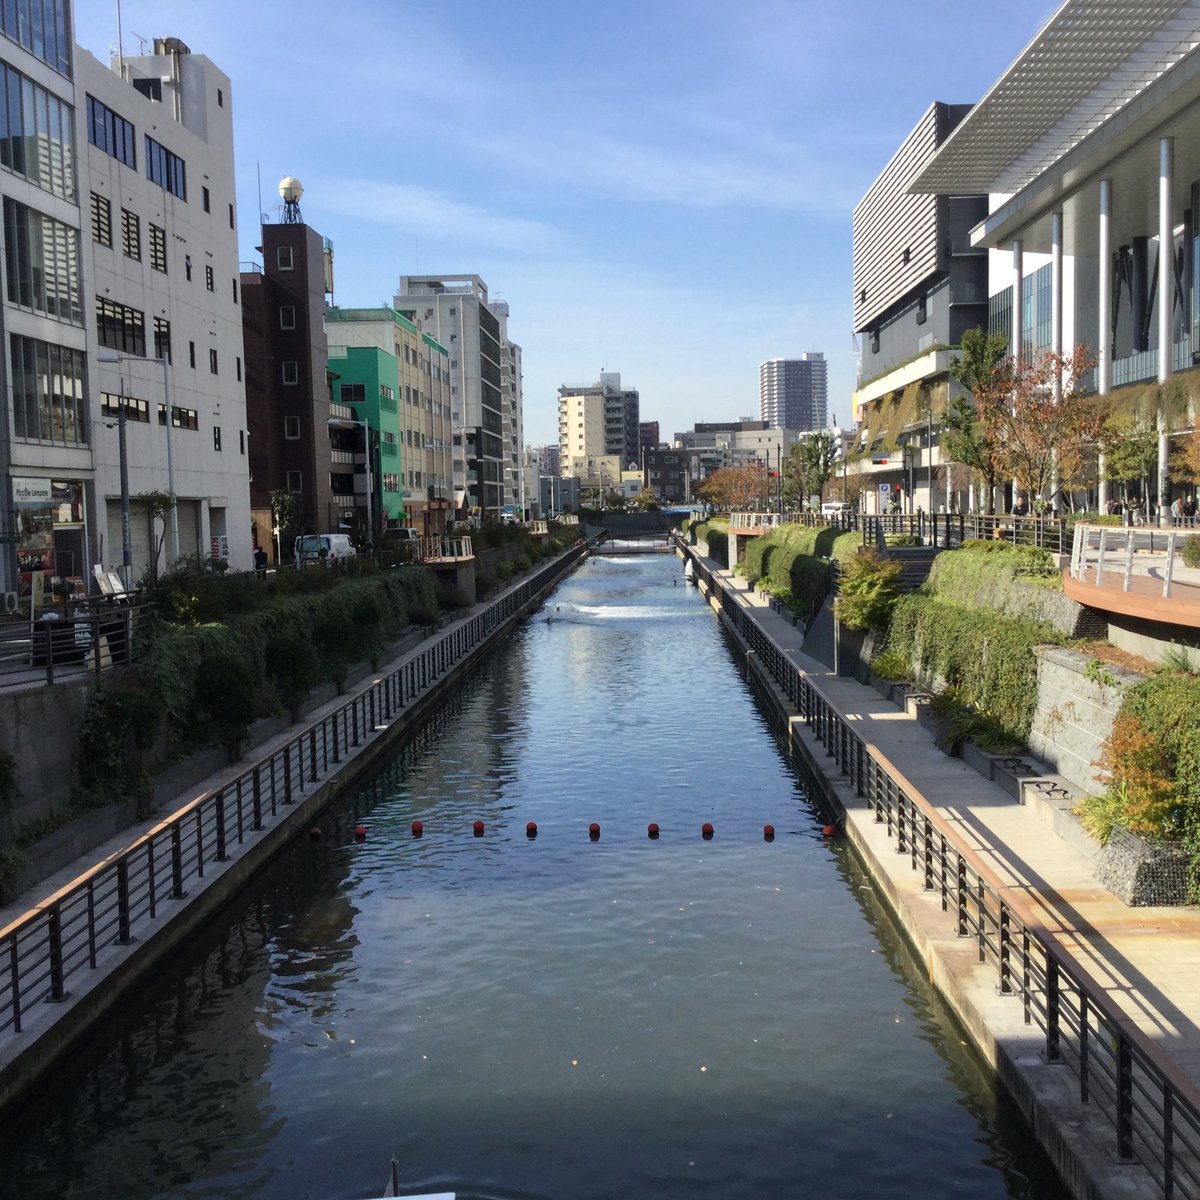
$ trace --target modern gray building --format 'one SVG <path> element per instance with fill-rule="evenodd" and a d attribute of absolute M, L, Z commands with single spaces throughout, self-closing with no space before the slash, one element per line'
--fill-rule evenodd
<path fill-rule="evenodd" d="M 760 364 L 760 417 L 770 428 L 804 430 L 823 428 L 827 423 L 827 365 L 822 352 L 805 352 L 797 359 L 775 358 Z"/>

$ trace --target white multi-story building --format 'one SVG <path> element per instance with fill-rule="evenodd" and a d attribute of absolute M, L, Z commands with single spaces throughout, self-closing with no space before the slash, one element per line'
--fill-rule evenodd
<path fill-rule="evenodd" d="M 96 505 L 90 561 L 114 568 L 122 565 L 122 496 L 118 420 L 124 395 L 129 494 L 168 490 L 177 496 L 174 518 L 156 532 L 143 506 L 132 504 L 133 577 L 145 571 L 161 537 L 166 558 L 193 555 L 223 559 L 235 570 L 252 567 L 242 328 L 234 187 L 232 93 L 228 76 L 174 37 L 155 39 L 154 54 L 115 58 L 109 70 L 84 50 L 77 53 L 76 77 L 81 206 L 85 207 L 84 300 L 91 379 Z"/>
<path fill-rule="evenodd" d="M 559 387 L 559 440 L 563 474 L 575 474 L 581 460 L 597 460 L 610 457 L 619 464 L 618 471 L 639 463 L 639 392 L 633 389 L 622 389 L 620 372 L 602 372 L 598 383 L 566 384 Z M 595 482 L 588 483 L 585 477 L 585 486 L 595 486 Z"/>
<path fill-rule="evenodd" d="M 453 435 L 453 468 L 456 508 L 467 508 L 486 519 L 496 519 L 506 506 L 519 503 L 519 451 L 522 426 L 521 363 L 520 347 L 508 340 L 508 303 L 489 301 L 487 285 L 478 275 L 401 276 L 394 302 L 396 310 L 408 313 L 449 352 Z"/>
<path fill-rule="evenodd" d="M 760 364 L 760 417 L 769 427 L 777 429 L 812 430 L 824 428 L 827 422 L 827 364 L 821 352 L 805 352 L 797 359 L 775 358 Z"/>

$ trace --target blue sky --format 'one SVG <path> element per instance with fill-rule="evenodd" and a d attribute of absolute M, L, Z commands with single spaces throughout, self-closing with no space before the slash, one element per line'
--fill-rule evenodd
<path fill-rule="evenodd" d="M 289 173 L 302 180 L 304 220 L 335 243 L 336 302 L 345 306 L 389 304 L 402 273 L 475 273 L 510 307 L 510 335 L 523 346 L 526 441 L 557 441 L 556 388 L 614 370 L 641 393 L 642 420 L 659 420 L 663 438 L 699 422 L 758 415 L 758 363 L 818 349 L 829 359 L 830 414 L 847 422 L 855 374 L 851 303 L 851 210 L 930 102 L 978 100 L 1054 10 L 1047 0 L 881 0 L 818 4 L 803 0 L 518 0 L 417 5 L 404 0 L 207 0 L 121 0 L 126 52 L 156 36 L 175 35 L 226 70 L 233 82 L 241 258 L 254 260 L 260 207 L 275 220 L 277 182 Z M 104 62 L 116 40 L 115 4 L 80 0 L 76 40 Z"/>

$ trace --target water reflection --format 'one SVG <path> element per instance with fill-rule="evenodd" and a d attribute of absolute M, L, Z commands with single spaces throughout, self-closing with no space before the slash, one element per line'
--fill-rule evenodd
<path fill-rule="evenodd" d="M 800 781 L 697 592 L 677 585 L 678 562 L 659 557 L 603 560 L 578 572 L 415 740 L 323 821 L 325 840 L 296 842 L 174 971 L 163 975 L 0 1135 L 0 1197 L 359 1197 L 379 1192 L 392 1152 L 411 1190 L 453 1187 L 466 1197 L 698 1197 L 1025 1196 L 1056 1200 L 1060 1194 L 876 901 L 869 882 L 843 846 L 824 842 Z M 773 845 L 761 840 L 765 820 L 780 831 Z M 717 826 L 713 842 L 698 837 L 703 820 Z M 663 826 L 657 843 L 644 836 L 648 820 Z M 601 841 L 588 841 L 588 822 L 601 822 Z M 362 845 L 352 839 L 359 820 L 370 830 Z M 408 832 L 414 818 L 426 823 L 422 840 Z M 471 836 L 472 820 L 487 821 L 484 838 Z"/>

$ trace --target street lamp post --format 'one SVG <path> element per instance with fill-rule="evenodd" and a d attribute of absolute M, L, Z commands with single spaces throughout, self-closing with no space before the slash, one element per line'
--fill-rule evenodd
<path fill-rule="evenodd" d="M 124 362 L 152 362 L 161 365 L 163 373 L 163 390 L 166 421 L 166 451 L 168 482 L 168 493 L 171 501 L 168 525 L 169 536 L 167 568 L 179 558 L 179 544 L 178 521 L 172 446 L 173 413 L 170 400 L 168 362 L 167 356 L 151 357 L 108 351 L 97 354 L 97 362 L 116 364 Z M 121 414 L 121 428 L 124 429 L 124 397 L 122 397 Z M 123 481 L 123 491 L 127 491 L 127 481 Z"/>

